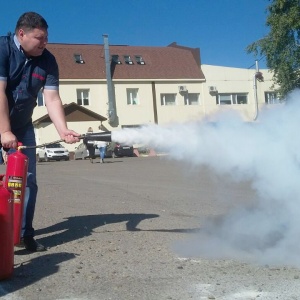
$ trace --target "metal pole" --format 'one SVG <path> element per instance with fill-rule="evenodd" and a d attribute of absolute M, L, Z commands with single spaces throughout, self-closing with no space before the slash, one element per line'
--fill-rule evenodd
<path fill-rule="evenodd" d="M 256 59 L 255 63 L 256 67 L 256 71 L 253 77 L 253 81 L 254 97 L 255 111 L 253 119 L 254 121 L 257 120 L 258 114 L 258 103 L 257 86 L 257 74 L 259 71 L 258 62 Z"/>
<path fill-rule="evenodd" d="M 110 57 L 108 39 L 108 35 L 103 33 L 104 43 L 105 62 L 106 68 L 107 90 L 108 92 L 108 110 L 107 114 L 108 116 L 108 120 L 109 124 L 114 123 L 116 116 L 115 105 L 113 88 L 111 74 Z"/>

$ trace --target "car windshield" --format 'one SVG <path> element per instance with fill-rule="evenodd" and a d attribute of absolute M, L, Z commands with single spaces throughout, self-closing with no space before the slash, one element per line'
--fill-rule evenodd
<path fill-rule="evenodd" d="M 50 148 L 63 148 L 63 146 L 62 145 L 58 143 L 56 143 L 48 145 L 45 147 Z"/>

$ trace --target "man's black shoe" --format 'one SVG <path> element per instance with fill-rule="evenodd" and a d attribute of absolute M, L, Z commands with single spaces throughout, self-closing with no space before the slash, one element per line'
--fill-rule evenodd
<path fill-rule="evenodd" d="M 27 236 L 22 239 L 26 250 L 33 252 L 37 252 L 46 251 L 47 249 L 43 245 L 39 243 L 31 236 Z"/>

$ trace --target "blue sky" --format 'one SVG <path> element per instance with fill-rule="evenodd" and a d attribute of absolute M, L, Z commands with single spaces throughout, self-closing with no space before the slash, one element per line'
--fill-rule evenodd
<path fill-rule="evenodd" d="M 105 0 L 86 0 L 82 1 L 76 0 L 10 0 L 1 2 L 0 21 L 0 35 L 4 35 L 9 31 L 14 31 L 15 25 L 18 18 L 24 11 L 35 11 L 44 16 L 49 25 L 49 42 L 62 43 L 103 44 L 102 34 L 109 34 L 109 44 L 118 44 L 136 46 L 166 46 L 174 42 L 180 45 L 195 48 L 200 48 L 202 64 L 208 64 L 235 67 L 248 68 L 255 64 L 255 57 L 245 52 L 247 45 L 263 37 L 268 33 L 268 29 L 265 25 L 267 15 L 266 9 L 270 2 L 266 0 Z M 260 68 L 265 67 L 264 58 L 259 61 Z"/>

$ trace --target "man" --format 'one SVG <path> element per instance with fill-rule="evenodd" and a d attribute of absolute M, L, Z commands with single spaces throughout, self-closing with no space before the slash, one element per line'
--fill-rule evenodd
<path fill-rule="evenodd" d="M 100 163 L 104 163 L 105 154 L 106 152 L 107 142 L 103 141 L 97 141 L 96 144 L 99 150 L 100 154 Z M 102 125 L 99 125 L 99 133 L 104 132 L 104 130 L 102 129 L 104 129 Z"/>
<path fill-rule="evenodd" d="M 4 161 L 2 151 L 2 147 L 0 144 L 0 164 L 4 164 Z"/>
<path fill-rule="evenodd" d="M 84 137 L 83 142 L 85 145 L 88 151 L 89 155 L 89 159 L 92 164 L 93 162 L 93 161 L 95 154 L 95 145 L 94 141 L 90 140 L 86 138 L 85 139 Z M 92 127 L 89 127 L 87 131 L 86 135 L 92 134 L 93 132 L 93 131 Z"/>
<path fill-rule="evenodd" d="M 42 89 L 48 113 L 60 137 L 67 143 L 74 143 L 79 141 L 79 134 L 67 128 L 67 126 L 58 87 L 59 87 L 58 68 L 55 58 L 46 48 L 48 40 L 48 24 L 42 16 L 34 12 L 27 12 L 22 15 L 17 22 L 15 31 L 15 35 L 11 36 L 0 37 L 0 129 L 1 143 L 4 148 L 16 148 L 19 140 L 22 144 L 28 146 L 36 146 L 32 117 L 33 110 L 36 105 L 37 94 Z M 34 238 L 34 229 L 32 225 L 33 221 L 37 193 L 36 170 L 36 152 L 34 148 L 32 149 L 24 149 L 23 153 L 28 156 L 29 161 L 22 231 L 22 240 L 26 249 L 33 252 L 40 251 L 44 251 L 45 247 L 39 243 Z"/>

